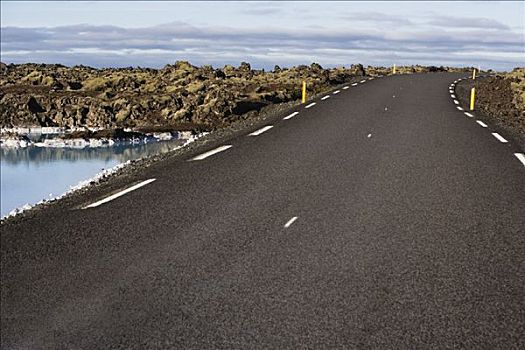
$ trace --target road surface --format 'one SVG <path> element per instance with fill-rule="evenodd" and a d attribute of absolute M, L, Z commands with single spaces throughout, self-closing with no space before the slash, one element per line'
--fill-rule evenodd
<path fill-rule="evenodd" d="M 502 349 L 525 348 L 525 169 L 512 142 L 502 143 L 488 124 L 457 109 L 449 90 L 450 84 L 465 74 L 435 73 L 386 77 L 347 86 L 320 97 L 242 135 L 182 157 L 158 163 L 139 172 L 141 180 L 68 209 L 48 209 L 1 229 L 1 349 L 183 348 L 187 349 L 386 348 L 473 348 Z"/>

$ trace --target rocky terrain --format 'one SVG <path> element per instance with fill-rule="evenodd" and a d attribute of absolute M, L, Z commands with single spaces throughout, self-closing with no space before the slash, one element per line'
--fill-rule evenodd
<path fill-rule="evenodd" d="M 477 94 L 476 103 L 479 108 L 487 114 L 500 126 L 511 131 L 516 136 L 525 141 L 525 68 L 515 68 L 512 72 L 498 75 L 489 78 L 476 81 L 475 85 Z"/>
<path fill-rule="evenodd" d="M 130 127 L 134 130 L 188 130 L 205 131 L 224 127 L 238 120 L 248 118 L 266 105 L 301 99 L 301 81 L 306 81 L 309 96 L 338 85 L 358 79 L 363 76 L 373 76 L 390 74 L 390 67 L 364 67 L 359 64 L 346 68 L 323 69 L 319 64 L 303 65 L 287 69 L 276 66 L 273 71 L 253 70 L 249 63 L 241 63 L 239 67 L 226 66 L 217 70 L 210 66 L 196 67 L 185 61 L 179 61 L 160 69 L 140 68 L 106 69 L 96 69 L 84 66 L 67 67 L 62 65 L 28 64 L 14 65 L 1 63 L 0 94 L 0 123 L 3 128 L 26 126 L 61 127 L 69 129 L 92 128 L 111 130 Z M 399 74 L 407 73 L 458 70 L 454 68 L 410 66 L 396 68 Z"/>

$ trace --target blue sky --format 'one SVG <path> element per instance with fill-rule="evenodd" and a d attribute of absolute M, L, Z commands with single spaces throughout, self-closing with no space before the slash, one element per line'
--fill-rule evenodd
<path fill-rule="evenodd" d="M 1 1 L 2 62 L 12 63 L 33 62 L 60 63 L 68 65 L 83 64 L 97 67 L 112 66 L 137 66 L 160 67 L 178 60 L 188 60 L 196 65 L 209 64 L 220 66 L 247 61 L 257 68 L 272 68 L 275 64 L 286 66 L 318 62 L 325 66 L 349 65 L 355 63 L 370 65 L 412 64 L 468 66 L 473 65 L 502 70 L 525 65 L 525 3 L 520 1 L 510 2 L 289 2 L 282 1 L 268 2 L 104 2 L 100 1 L 82 2 L 19 2 Z"/>

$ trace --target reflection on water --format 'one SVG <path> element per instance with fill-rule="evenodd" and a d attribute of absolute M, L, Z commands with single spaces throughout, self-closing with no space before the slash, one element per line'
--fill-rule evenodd
<path fill-rule="evenodd" d="M 76 149 L 66 148 L 42 148 L 38 147 L 18 148 L 1 148 L 0 176 L 0 193 L 1 207 L 0 216 L 4 216 L 14 209 L 22 206 L 27 203 L 34 204 L 41 200 L 60 195 L 64 193 L 79 182 L 90 178 L 102 170 L 130 160 L 136 159 L 155 154 L 164 153 L 183 143 L 185 140 L 169 141 L 131 145 L 121 145 L 110 147 Z"/>

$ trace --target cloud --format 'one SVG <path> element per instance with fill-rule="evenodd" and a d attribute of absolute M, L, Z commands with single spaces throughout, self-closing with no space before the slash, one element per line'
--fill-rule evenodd
<path fill-rule="evenodd" d="M 433 26 L 449 28 L 474 28 L 488 30 L 510 30 L 509 26 L 506 25 L 498 21 L 493 19 L 483 18 L 459 17 L 443 16 L 433 16 L 433 18 L 426 23 Z"/>
<path fill-rule="evenodd" d="M 313 26 L 302 28 L 242 28 L 218 26 L 195 26 L 182 22 L 174 22 L 161 25 L 139 28 L 124 28 L 116 26 L 96 26 L 85 24 L 70 26 L 29 28 L 9 27 L 2 28 L 2 60 L 15 63 L 31 62 L 62 63 L 68 65 L 83 64 L 97 67 L 110 66 L 140 66 L 159 67 L 177 60 L 188 60 L 195 64 L 211 64 L 218 66 L 248 61 L 257 68 L 271 68 L 276 64 L 283 66 L 306 64 L 315 61 L 325 65 L 347 65 L 358 62 L 377 65 L 389 65 L 394 62 L 399 64 L 458 65 L 477 65 L 490 66 L 500 69 L 508 69 L 520 64 L 523 47 L 524 34 L 503 28 L 487 31 L 480 28 L 439 28 L 411 27 L 395 30 L 385 30 L 378 26 L 366 29 L 355 26 L 339 28 L 328 28 L 321 26 Z M 381 15 L 371 15 L 379 20 Z"/>
<path fill-rule="evenodd" d="M 255 16 L 268 16 L 278 14 L 282 12 L 283 10 L 277 7 L 270 6 L 267 6 L 263 7 L 254 7 L 246 9 L 240 11 L 241 14 Z"/>
<path fill-rule="evenodd" d="M 340 15 L 339 18 L 350 22 L 368 23 L 369 24 L 371 23 L 375 25 L 379 24 L 386 25 L 384 24 L 395 25 L 410 25 L 414 23 L 406 18 L 398 17 L 387 14 L 376 12 L 354 12 L 356 13 L 344 14 Z"/>

